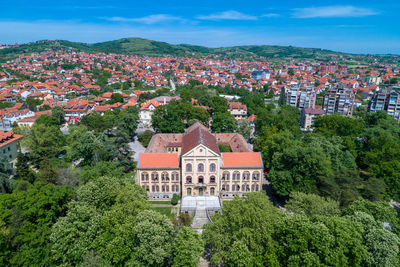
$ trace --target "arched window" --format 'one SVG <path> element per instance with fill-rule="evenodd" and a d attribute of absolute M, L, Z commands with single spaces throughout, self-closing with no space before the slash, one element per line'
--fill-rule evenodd
<path fill-rule="evenodd" d="M 179 192 L 179 185 L 176 185 L 176 192 Z"/>
<path fill-rule="evenodd" d="M 204 172 L 204 164 L 200 163 L 199 165 L 198 163 L 198 172 Z"/>
<path fill-rule="evenodd" d="M 166 185 L 166 190 L 165 188 L 166 192 L 169 192 L 169 185 Z"/>
<path fill-rule="evenodd" d="M 192 195 L 192 189 L 191 188 L 187 188 L 187 195 L 190 196 Z"/>
<path fill-rule="evenodd" d="M 255 189 L 254 183 L 251 187 L 251 191 L 254 191 Z"/>
<path fill-rule="evenodd" d="M 153 184 L 152 188 L 152 192 L 155 192 L 155 186 Z"/>
<path fill-rule="evenodd" d="M 215 172 L 216 170 L 216 165 L 213 163 L 211 163 L 210 166 L 209 170 L 210 168 L 210 172 Z"/>
<path fill-rule="evenodd" d="M 158 185 L 156 185 L 156 192 L 160 192 L 158 191 L 160 190 Z"/>
<path fill-rule="evenodd" d="M 172 181 L 179 181 L 179 176 L 178 172 L 173 172 L 172 175 Z"/>
<path fill-rule="evenodd" d="M 169 181 L 169 174 L 167 172 L 163 172 L 161 175 L 161 180 L 164 181 Z"/>
<path fill-rule="evenodd" d="M 229 191 L 229 184 L 225 186 L 225 190 L 228 191 Z"/>
<path fill-rule="evenodd" d="M 259 180 L 260 178 L 260 173 L 258 171 L 254 171 L 256 172 L 253 172 L 252 179 L 255 180 Z"/>
<path fill-rule="evenodd" d="M 187 176 L 186 178 L 186 182 L 187 184 L 191 184 L 192 182 L 192 177 L 191 176 Z"/>
<path fill-rule="evenodd" d="M 203 184 L 204 182 L 204 177 L 203 176 L 199 176 L 198 179 L 198 183 Z"/>
<path fill-rule="evenodd" d="M 148 181 L 148 173 L 147 172 L 143 172 L 141 175 L 141 180 L 144 181 Z"/>
<path fill-rule="evenodd" d="M 175 185 L 172 185 L 171 187 L 171 191 L 174 192 L 175 192 Z"/>
<path fill-rule="evenodd" d="M 246 171 L 244 172 L 243 173 L 243 180 L 250 180 L 250 172 Z"/>
<path fill-rule="evenodd" d="M 246 192 L 250 192 L 250 185 L 246 185 Z"/>
<path fill-rule="evenodd" d="M 232 178 L 233 182 L 235 180 L 240 180 L 240 173 L 237 171 L 236 170 L 233 174 Z"/>
<path fill-rule="evenodd" d="M 234 185 L 236 186 L 236 190 L 234 191 L 240 191 L 240 185 Z"/>
<path fill-rule="evenodd" d="M 243 184 L 242 187 L 242 191 L 246 191 L 246 185 Z"/>
<path fill-rule="evenodd" d="M 151 177 L 152 181 L 153 181 L 157 182 L 158 180 L 158 173 L 157 172 L 153 172 L 151 175 Z"/>
<path fill-rule="evenodd" d="M 224 171 L 222 176 L 222 180 L 225 181 L 229 181 L 230 179 L 230 173 L 228 171 Z"/>
<path fill-rule="evenodd" d="M 225 185 L 222 185 L 221 190 L 223 191 L 227 190 L 226 189 Z"/>
<path fill-rule="evenodd" d="M 211 176 L 210 179 L 210 183 L 215 183 L 215 176 Z"/>
<path fill-rule="evenodd" d="M 259 185 L 257 183 L 256 188 L 256 189 L 254 190 L 259 191 Z"/>
<path fill-rule="evenodd" d="M 192 164 L 191 163 L 187 163 L 186 166 L 186 172 L 192 172 Z"/>
<path fill-rule="evenodd" d="M 215 189 L 216 188 L 212 187 L 210 189 L 210 195 L 214 195 L 215 193 Z"/>

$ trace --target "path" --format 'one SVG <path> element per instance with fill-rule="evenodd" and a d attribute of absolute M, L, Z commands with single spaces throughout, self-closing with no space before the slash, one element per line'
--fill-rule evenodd
<path fill-rule="evenodd" d="M 133 156 L 134 160 L 137 161 L 138 161 L 139 157 L 139 154 L 145 152 L 145 150 L 146 148 L 142 146 L 142 145 L 138 140 L 137 135 L 135 135 L 133 142 L 130 142 L 129 145 L 131 150 L 135 152 Z"/>

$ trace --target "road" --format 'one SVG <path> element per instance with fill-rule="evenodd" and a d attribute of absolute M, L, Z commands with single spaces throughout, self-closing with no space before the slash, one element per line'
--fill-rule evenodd
<path fill-rule="evenodd" d="M 139 154 L 145 151 L 145 146 L 144 148 L 138 140 L 137 135 L 135 135 L 133 141 L 134 142 L 130 142 L 129 145 L 131 149 L 131 150 L 135 152 L 133 157 L 135 161 L 138 161 L 139 157 Z"/>

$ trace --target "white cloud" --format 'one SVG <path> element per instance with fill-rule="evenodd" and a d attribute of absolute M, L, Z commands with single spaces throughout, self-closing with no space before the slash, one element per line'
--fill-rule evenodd
<path fill-rule="evenodd" d="M 260 16 L 262 17 L 271 18 L 276 17 L 280 17 L 280 14 L 272 13 L 267 13 L 269 14 L 264 14 Z"/>
<path fill-rule="evenodd" d="M 231 10 L 223 12 L 208 15 L 200 16 L 196 17 L 201 20 L 255 20 L 259 19 L 255 16 L 245 14 L 237 11 Z"/>
<path fill-rule="evenodd" d="M 371 9 L 351 6 L 322 6 L 324 7 L 319 7 L 299 8 L 293 9 L 292 16 L 296 18 L 319 18 L 340 17 L 358 17 L 375 15 L 379 13 Z"/>
<path fill-rule="evenodd" d="M 183 21 L 183 19 L 179 17 L 165 14 L 154 14 L 156 15 L 151 15 L 143 17 L 137 18 L 114 17 L 109 18 L 105 18 L 106 20 L 120 22 L 137 22 L 147 24 L 155 24 L 163 22 L 172 21 Z"/>

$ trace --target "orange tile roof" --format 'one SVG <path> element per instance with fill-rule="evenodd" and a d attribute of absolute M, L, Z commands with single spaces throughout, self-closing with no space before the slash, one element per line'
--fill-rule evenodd
<path fill-rule="evenodd" d="M 13 131 L 6 132 L 4 131 L 0 131 L 0 147 L 2 147 L 17 140 L 18 140 L 24 136 L 22 135 L 14 134 Z"/>
<path fill-rule="evenodd" d="M 139 155 L 139 159 L 137 168 L 150 169 L 154 169 L 175 168 L 179 168 L 179 158 L 177 153 L 142 153 Z"/>
<path fill-rule="evenodd" d="M 232 152 L 230 153 L 222 153 L 223 163 L 223 167 L 230 167 L 237 168 L 241 167 L 248 168 L 263 168 L 262 158 L 261 157 L 261 153 L 259 152 Z"/>

